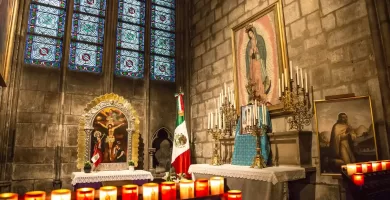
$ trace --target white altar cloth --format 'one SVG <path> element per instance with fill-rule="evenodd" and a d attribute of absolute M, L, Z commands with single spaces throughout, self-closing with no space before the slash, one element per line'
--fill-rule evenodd
<path fill-rule="evenodd" d="M 296 180 L 305 178 L 305 169 L 301 167 L 289 166 L 268 167 L 261 169 L 254 169 L 247 166 L 240 166 L 236 165 L 226 164 L 219 166 L 214 166 L 207 164 L 194 164 L 190 166 L 188 172 L 192 174 L 194 179 L 195 174 L 207 174 L 217 176 L 229 177 L 234 178 L 241 178 L 246 179 L 263 181 L 270 182 L 274 185 L 279 182 L 284 182 Z"/>
<path fill-rule="evenodd" d="M 127 170 L 122 170 L 120 171 L 103 171 L 87 173 L 81 172 L 73 172 L 71 177 L 72 179 L 72 185 L 75 185 L 79 183 L 92 183 L 96 182 L 113 181 L 134 180 L 153 180 L 153 176 L 152 176 L 151 172 L 140 170 L 131 171 Z"/>

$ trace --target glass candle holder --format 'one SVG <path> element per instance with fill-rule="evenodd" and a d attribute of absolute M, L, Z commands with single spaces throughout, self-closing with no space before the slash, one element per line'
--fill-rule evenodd
<path fill-rule="evenodd" d="M 95 189 L 93 188 L 80 188 L 76 190 L 76 200 L 94 200 L 95 194 Z"/>
<path fill-rule="evenodd" d="M 211 195 L 216 195 L 223 194 L 224 192 L 224 178 L 222 177 L 211 177 L 210 180 Z"/>
<path fill-rule="evenodd" d="M 155 183 L 146 183 L 142 185 L 143 189 L 143 200 L 158 200 L 159 194 L 159 185 Z"/>
<path fill-rule="evenodd" d="M 183 180 L 181 181 L 180 182 L 180 199 L 185 199 L 194 198 L 194 181 L 190 180 Z"/>
<path fill-rule="evenodd" d="M 1 193 L 0 196 L 0 200 L 18 200 L 18 194 L 14 193 Z"/>
<path fill-rule="evenodd" d="M 381 162 L 375 161 L 371 162 L 372 164 L 372 168 L 373 172 L 382 171 L 382 166 Z"/>
<path fill-rule="evenodd" d="M 390 161 L 388 160 L 384 160 L 382 161 L 381 162 L 382 166 L 382 170 L 390 170 Z"/>
<path fill-rule="evenodd" d="M 56 190 L 53 190 L 51 193 L 51 200 L 70 200 L 71 198 L 71 191 L 67 189 L 60 189 Z"/>
<path fill-rule="evenodd" d="M 351 176 L 356 173 L 356 164 L 347 164 L 347 172 L 348 176 Z"/>
<path fill-rule="evenodd" d="M 368 173 L 372 172 L 373 168 L 372 170 L 372 164 L 370 163 L 362 163 L 362 172 L 364 173 Z"/>
<path fill-rule="evenodd" d="M 46 192 L 42 191 L 30 191 L 32 192 L 27 192 L 25 195 L 25 196 L 24 200 L 45 200 L 46 198 Z"/>
<path fill-rule="evenodd" d="M 99 199 L 102 200 L 116 200 L 117 198 L 117 188 L 114 186 L 103 186 L 105 187 L 101 187 L 99 191 Z"/>
<path fill-rule="evenodd" d="M 169 200 L 176 199 L 176 183 L 174 182 L 162 182 L 161 185 L 161 194 L 162 200 Z"/>
<path fill-rule="evenodd" d="M 357 173 L 353 175 L 352 178 L 353 181 L 355 185 L 360 186 L 364 185 L 364 174 L 360 173 Z"/>
<path fill-rule="evenodd" d="M 242 192 L 239 190 L 230 190 L 228 191 L 227 200 L 242 200 Z"/>
<path fill-rule="evenodd" d="M 199 179 L 195 181 L 195 193 L 196 197 L 204 197 L 209 195 L 209 180 L 207 179 Z"/>
<path fill-rule="evenodd" d="M 129 185 L 123 185 L 122 188 L 122 200 L 138 200 L 138 185 L 131 184 Z"/>

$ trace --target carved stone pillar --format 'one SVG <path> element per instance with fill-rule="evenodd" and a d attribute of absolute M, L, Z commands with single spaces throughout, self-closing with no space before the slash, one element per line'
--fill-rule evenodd
<path fill-rule="evenodd" d="M 153 174 L 155 174 L 155 169 L 153 167 L 153 158 L 156 151 L 156 148 L 150 148 L 148 149 L 149 155 L 149 171 Z"/>

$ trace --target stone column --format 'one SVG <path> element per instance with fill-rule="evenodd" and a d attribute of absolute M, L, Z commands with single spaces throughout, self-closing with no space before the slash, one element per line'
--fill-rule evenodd
<path fill-rule="evenodd" d="M 156 148 L 150 148 L 148 149 L 149 155 L 149 170 L 153 175 L 155 172 L 155 168 L 153 168 L 153 158 L 156 151 Z"/>

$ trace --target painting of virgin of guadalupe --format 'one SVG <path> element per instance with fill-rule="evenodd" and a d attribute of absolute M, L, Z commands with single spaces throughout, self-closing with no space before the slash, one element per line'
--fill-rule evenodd
<path fill-rule="evenodd" d="M 282 73 L 288 73 L 285 66 L 286 60 L 284 33 L 282 22 L 280 19 L 281 12 L 279 3 L 275 3 L 269 7 L 240 24 L 232 29 L 233 37 L 234 69 L 235 75 L 236 99 L 237 105 L 247 105 L 251 100 L 248 90 L 250 90 L 264 102 L 269 106 L 280 104 L 278 93 L 278 79 L 281 78 Z"/>

